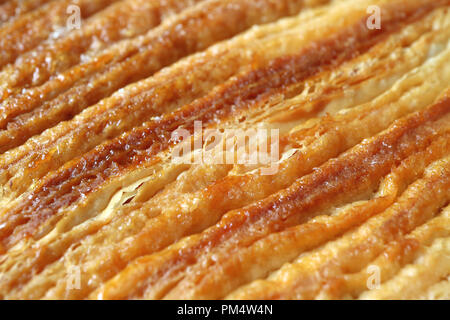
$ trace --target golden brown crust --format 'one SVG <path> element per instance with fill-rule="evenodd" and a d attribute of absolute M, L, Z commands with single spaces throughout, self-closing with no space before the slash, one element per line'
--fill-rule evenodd
<path fill-rule="evenodd" d="M 261 0 L 249 2 L 229 0 L 225 1 L 208 1 L 190 9 L 145 35 L 132 40 L 119 43 L 107 50 L 101 52 L 93 58 L 71 68 L 59 76 L 38 87 L 10 97 L 1 104 L 0 128 L 4 129 L 0 139 L 1 143 L 0 151 L 4 152 L 22 143 L 34 134 L 40 133 L 46 128 L 73 116 L 130 83 L 147 77 L 167 65 L 186 55 L 203 49 L 213 43 L 232 36 L 254 24 L 275 20 L 281 16 L 290 15 L 297 12 L 304 6 L 303 1 L 285 1 Z M 31 64 L 20 62 L 24 67 L 12 66 L 4 70 L 0 75 L 6 91 L 11 93 L 17 85 L 20 88 L 29 85 L 35 69 L 39 68 L 40 74 L 37 84 L 49 77 L 48 71 L 55 72 L 70 64 L 70 60 L 57 52 L 67 52 L 66 46 L 72 47 L 80 41 L 74 34 L 37 53 L 30 52 Z M 87 26 L 86 30 L 80 31 L 80 35 L 87 40 L 96 36 Z M 204 32 L 197 32 L 201 25 L 208 25 Z M 50 66 L 47 61 L 50 55 L 54 57 Z M 77 52 L 80 48 L 76 47 L 69 50 Z M 99 25 L 102 34 L 104 22 Z M 179 1 L 173 7 L 181 6 Z M 72 64 L 80 57 L 76 56 Z"/>
<path fill-rule="evenodd" d="M 35 47 L 44 41 L 52 37 L 52 33 L 57 31 L 63 29 L 63 33 L 66 32 L 65 28 L 67 24 L 67 8 L 71 5 L 77 5 L 80 9 L 81 17 L 86 18 L 94 14 L 109 5 L 120 0 L 79 0 L 75 1 L 63 0 L 61 1 L 52 1 L 30 12 L 20 16 L 16 19 L 0 27 L 0 45 L 2 49 L 0 56 L 0 68 L 5 66 L 6 64 L 11 63 L 23 53 Z M 0 96 L 4 98 L 9 94 L 2 86 Z"/>
<path fill-rule="evenodd" d="M 46 3 L 52 0 L 11 0 L 9 1 L 0 1 L 0 25 L 3 23 L 8 22 L 19 16 L 31 11 Z"/>
<path fill-rule="evenodd" d="M 448 298 L 449 259 L 450 145 L 450 0 L 276 1 L 272 0 L 146 1 L 148 10 L 140 13 L 155 18 L 134 26 L 132 10 L 142 0 L 123 0 L 106 8 L 106 2 L 98 1 L 99 12 L 82 28 L 28 53 L 18 51 L 19 60 L 0 71 L 1 80 L 15 73 L 18 78 L 2 82 L 4 100 L 0 106 L 0 294 L 3 299 L 337 299 Z M 262 175 L 264 166 L 189 164 L 172 162 L 171 153 L 178 142 L 171 134 L 181 127 L 193 133 L 195 120 L 207 128 L 255 128 L 260 125 L 279 129 L 281 158 L 275 175 Z M 104 50 L 88 51 L 102 27 L 123 18 L 131 33 L 122 35 L 112 24 Z M 0 27 L 0 32 L 17 26 L 41 9 L 30 0 L 22 14 Z M 382 29 L 367 28 L 368 7 L 375 4 L 382 9 Z M 39 66 L 48 54 L 54 55 L 55 66 L 47 65 L 40 79 L 30 80 L 30 70 Z M 79 288 L 71 288 L 73 266 L 80 269 Z M 372 287 L 373 271 L 380 273 L 376 289 Z"/>

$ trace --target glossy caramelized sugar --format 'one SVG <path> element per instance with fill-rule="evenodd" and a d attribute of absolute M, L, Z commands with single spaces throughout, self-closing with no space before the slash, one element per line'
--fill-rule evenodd
<path fill-rule="evenodd" d="M 150 0 L 92 1 L 11 0 L 0 2 L 0 298 L 11 299 L 450 299 L 450 0 Z M 169 158 L 176 144 L 171 135 L 179 126 L 192 131 L 197 120 L 207 128 L 254 128 L 261 124 L 280 130 L 281 159 L 276 174 L 265 176 L 259 168 L 236 165 L 179 164 Z M 83 16 L 80 30 L 65 30 L 69 3 L 77 3 Z M 381 7 L 381 29 L 368 29 L 368 6 Z M 375 269 L 379 276 L 379 287 L 371 287 Z"/>

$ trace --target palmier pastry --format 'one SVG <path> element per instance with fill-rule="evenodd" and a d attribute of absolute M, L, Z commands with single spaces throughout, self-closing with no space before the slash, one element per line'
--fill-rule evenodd
<path fill-rule="evenodd" d="M 59 0 L 0 0 L 0 299 L 450 299 L 450 0 Z M 241 133 L 246 138 L 275 138 L 235 149 Z M 228 161 L 206 161 L 204 155 L 213 149 Z M 251 161 L 251 147 L 258 157 L 266 149 L 269 161 Z M 212 132 L 216 138 L 208 140 L 206 132 Z M 244 151 L 242 160 L 234 151 Z"/>

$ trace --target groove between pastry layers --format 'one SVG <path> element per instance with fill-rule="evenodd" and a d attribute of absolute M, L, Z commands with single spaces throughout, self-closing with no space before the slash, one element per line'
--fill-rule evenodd
<path fill-rule="evenodd" d="M 1 203 L 0 296 L 7 299 L 144 298 L 207 299 L 230 298 L 253 299 L 281 298 L 316 299 L 448 297 L 448 232 L 450 125 L 449 2 L 403 1 L 379 1 L 386 23 L 380 31 L 369 32 L 364 26 L 368 1 L 337 1 L 279 22 L 257 28 L 180 61 L 145 80 L 132 84 L 69 121 L 50 128 L 59 122 L 57 104 L 47 105 L 47 116 L 49 130 L 0 156 Z M 180 126 L 191 129 L 194 120 L 202 120 L 205 126 L 218 128 L 266 126 L 281 129 L 282 160 L 275 176 L 263 176 L 258 169 L 241 166 L 173 164 L 169 156 L 176 141 L 170 139 L 171 132 Z M 81 290 L 68 290 L 70 266 L 81 266 Z M 369 270 L 376 265 L 381 271 L 381 289 L 368 291 Z M 51 80 L 45 90 L 56 98 L 66 90 Z M 167 24 L 193 12 L 203 4 L 170 17 Z M 340 22 L 333 32 L 320 24 Z M 24 114 L 31 122 L 36 113 Z M 131 118 L 123 115 L 141 110 Z M 340 19 L 345 8 L 346 22 Z"/>

